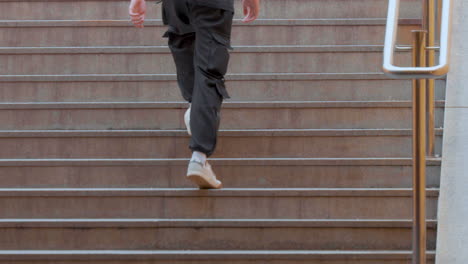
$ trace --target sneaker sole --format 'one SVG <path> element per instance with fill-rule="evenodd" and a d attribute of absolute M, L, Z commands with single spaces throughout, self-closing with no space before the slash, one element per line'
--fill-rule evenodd
<path fill-rule="evenodd" d="M 218 189 L 222 188 L 222 183 L 221 183 L 217 186 L 211 184 L 202 177 L 202 176 L 194 174 L 191 174 L 187 176 L 187 178 L 198 186 L 199 186 L 200 189 Z"/>

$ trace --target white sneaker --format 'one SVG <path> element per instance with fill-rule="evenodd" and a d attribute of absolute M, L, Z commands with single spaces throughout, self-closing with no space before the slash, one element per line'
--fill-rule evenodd
<path fill-rule="evenodd" d="M 207 161 L 204 165 L 200 162 L 196 161 L 190 161 L 187 174 L 187 178 L 199 186 L 200 189 L 218 189 L 222 188 L 222 181 L 217 180 L 216 176 L 213 171 L 210 164 Z"/>
<path fill-rule="evenodd" d="M 185 113 L 184 117 L 185 125 L 186 125 L 188 134 L 191 135 L 190 122 L 190 118 L 191 106 L 190 106 Z"/>

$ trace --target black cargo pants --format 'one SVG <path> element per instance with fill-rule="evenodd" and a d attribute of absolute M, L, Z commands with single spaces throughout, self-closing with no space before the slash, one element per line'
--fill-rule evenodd
<path fill-rule="evenodd" d="M 230 42 L 232 23 L 234 11 L 227 8 L 220 8 L 213 5 L 203 3 L 204 0 L 162 0 L 162 13 L 163 23 L 168 26 L 168 31 L 162 36 L 168 38 L 168 45 L 173 56 L 177 71 L 177 81 L 183 97 L 186 101 L 191 102 L 190 126 L 192 134 L 189 147 L 193 151 L 199 151 L 204 153 L 208 156 L 212 155 L 215 149 L 217 141 L 217 135 L 220 123 L 220 112 L 223 99 L 230 98 L 225 86 L 224 74 L 226 74 L 230 55 L 227 49 L 232 49 Z"/>

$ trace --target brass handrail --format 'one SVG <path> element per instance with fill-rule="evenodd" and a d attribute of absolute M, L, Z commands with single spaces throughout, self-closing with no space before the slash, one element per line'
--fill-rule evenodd
<path fill-rule="evenodd" d="M 426 264 L 426 155 L 434 155 L 435 130 L 434 113 L 435 96 L 434 92 L 435 84 L 434 79 L 442 77 L 448 73 L 449 67 L 451 22 L 451 0 L 427 0 L 423 0 L 423 14 L 421 30 L 412 30 L 413 36 L 412 51 L 413 51 L 412 67 L 400 67 L 393 65 L 399 15 L 400 0 L 389 0 L 389 4 L 384 51 L 383 71 L 388 75 L 397 79 L 413 79 L 413 162 L 413 264 Z M 435 66 L 435 50 L 436 22 L 440 27 L 439 64 Z M 435 17 L 436 9 L 438 16 L 437 23 Z M 426 143 L 427 133 L 429 133 L 428 140 Z M 428 145 L 428 153 L 425 152 Z"/>
<path fill-rule="evenodd" d="M 451 0 L 443 0 L 441 20 L 440 45 L 439 58 L 439 64 L 434 66 L 424 67 L 400 67 L 394 65 L 394 52 L 397 34 L 400 4 L 400 0 L 389 0 L 388 13 L 384 49 L 384 54 L 383 71 L 388 75 L 398 79 L 417 79 L 428 78 L 426 79 L 440 78 L 447 74 L 449 67 L 450 45 L 450 39 L 451 25 L 450 21 L 451 11 Z"/>

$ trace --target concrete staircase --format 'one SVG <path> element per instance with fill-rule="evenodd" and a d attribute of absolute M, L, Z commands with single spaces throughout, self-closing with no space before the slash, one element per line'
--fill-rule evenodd
<path fill-rule="evenodd" d="M 127 20 L 128 2 L 119 0 L 0 0 L 0 263 L 69 264 L 76 263 L 127 264 L 167 263 L 172 264 L 246 264 L 261 263 L 282 264 L 402 264 L 411 262 L 411 81 L 391 80 L 380 72 L 387 0 L 263 0 L 261 19 L 249 25 L 235 21 L 228 88 L 232 98 L 224 104 L 219 146 L 212 162 L 226 189 L 214 191 L 198 191 L 184 178 L 190 153 L 187 144 L 189 139 L 184 129 L 183 114 L 187 106 L 181 99 L 175 80 L 175 69 L 164 39 L 159 6 L 149 1 L 149 18 L 143 31 L 133 28 Z M 436 238 L 436 216 L 441 159 L 429 159 L 428 164 L 428 263 L 433 263 Z M 420 0 L 406 0 L 403 5 L 399 44 L 410 44 L 410 32 L 419 24 Z M 441 151 L 445 81 L 437 81 L 437 154 Z M 397 55 L 398 63 L 409 63 L 410 53 Z M 236 18 L 242 17 L 238 0 Z"/>

